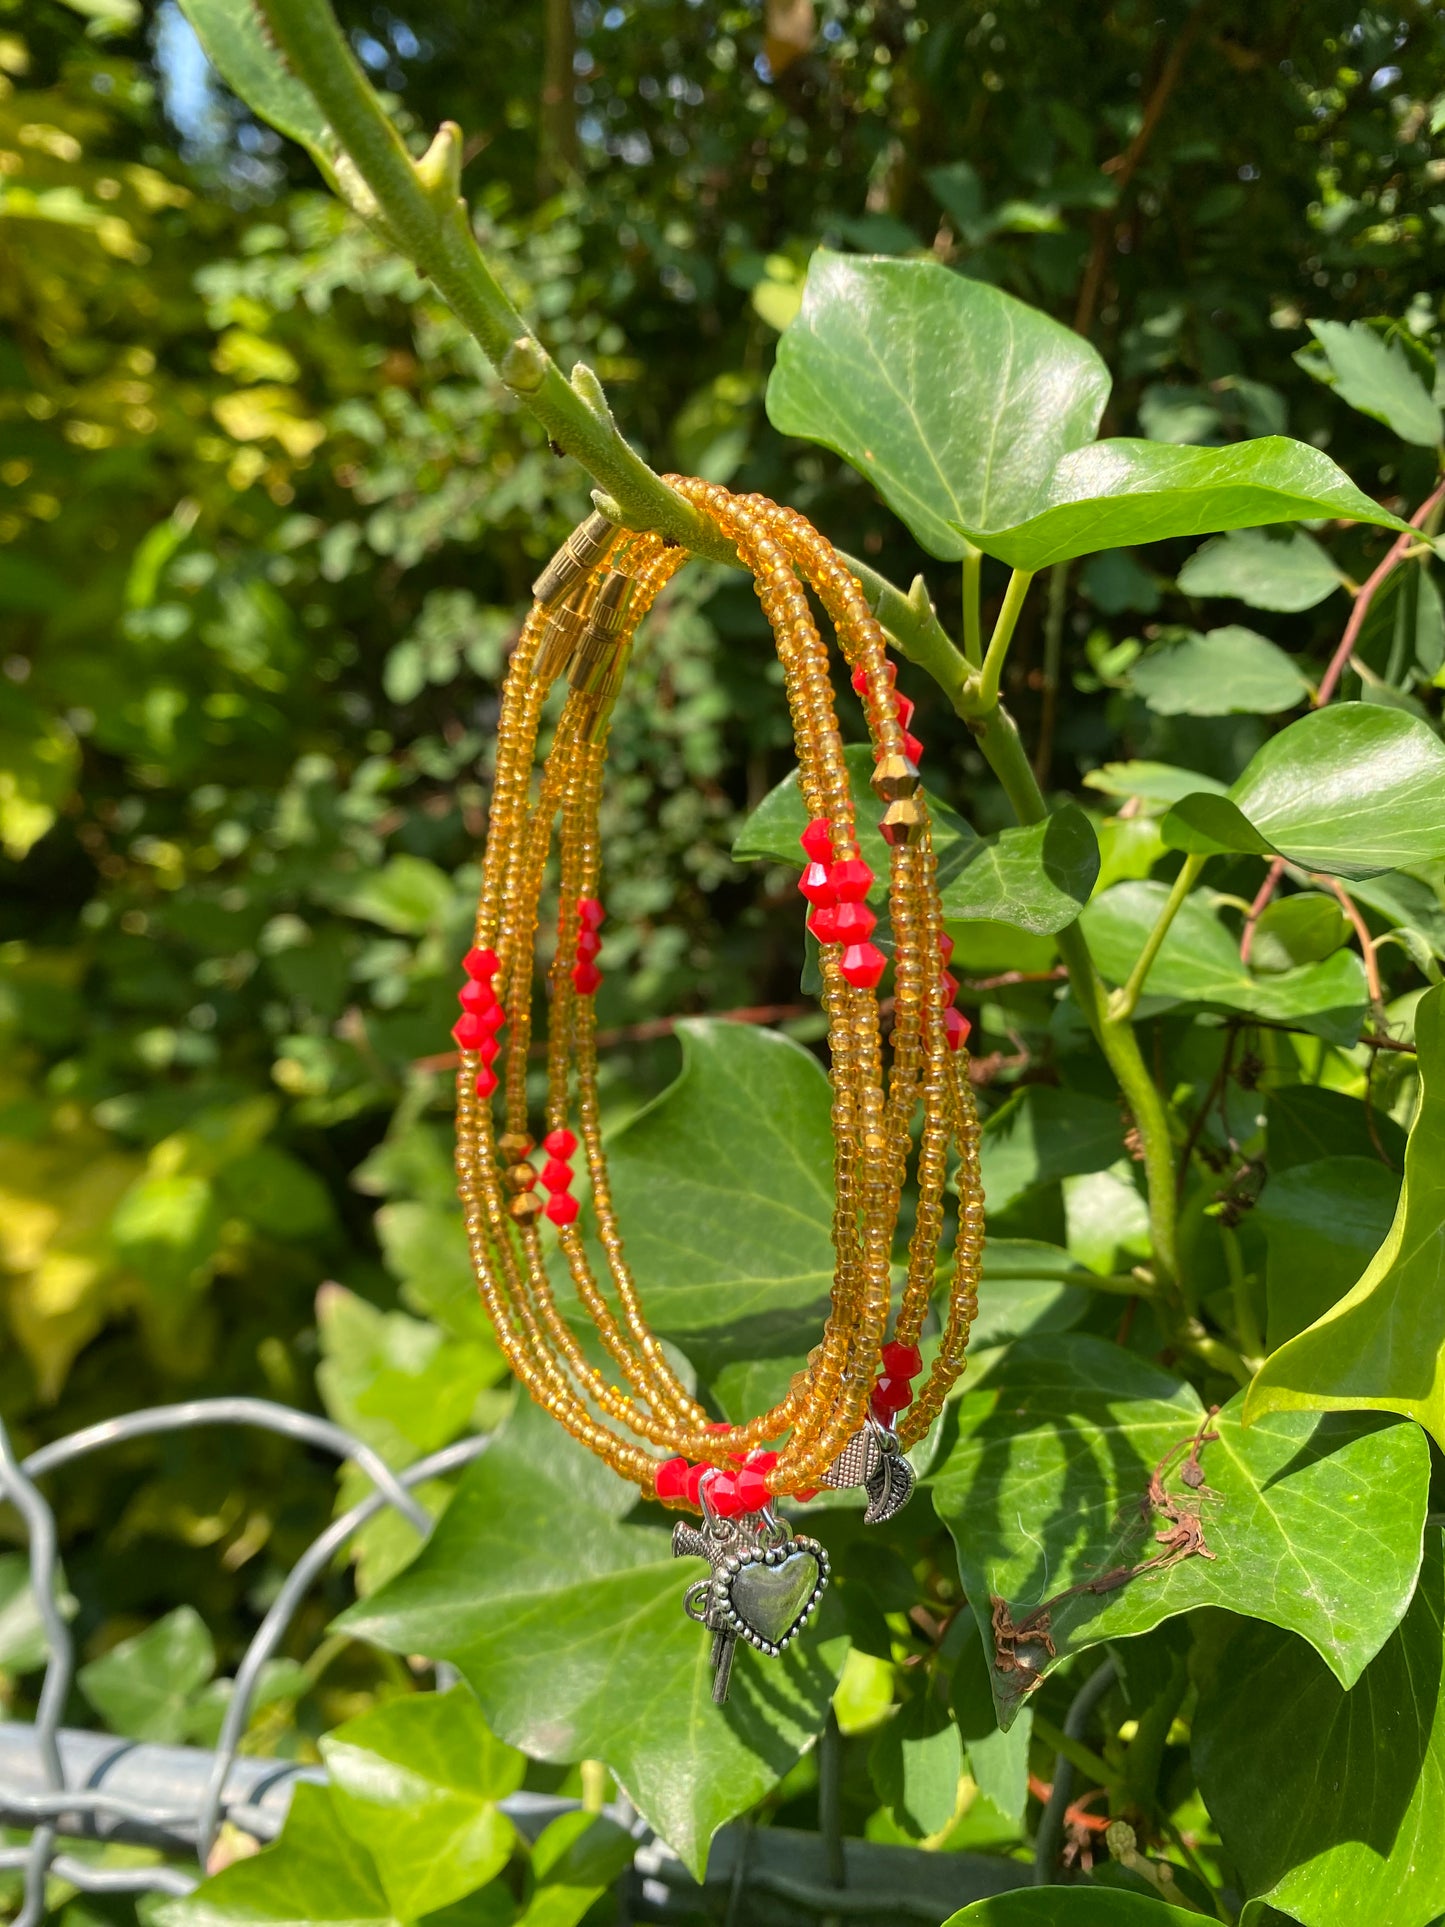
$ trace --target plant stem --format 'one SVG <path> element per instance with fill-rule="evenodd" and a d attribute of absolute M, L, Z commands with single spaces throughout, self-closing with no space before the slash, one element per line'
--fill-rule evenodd
<path fill-rule="evenodd" d="M 1054 564 L 1049 573 L 1048 599 L 1044 630 L 1044 656 L 1042 678 L 1040 727 L 1033 760 L 1036 776 L 1041 786 L 1047 785 L 1053 761 L 1053 739 L 1057 713 L 1070 563 L 1066 561 Z"/>
<path fill-rule="evenodd" d="M 963 649 L 966 662 L 975 670 L 982 668 L 981 617 L 980 596 L 983 553 L 969 546 L 962 563 Z"/>
<path fill-rule="evenodd" d="M 1131 1023 L 1106 1013 L 1102 987 L 1078 923 L 1058 932 L 1055 939 L 1074 995 L 1113 1072 L 1133 1116 L 1142 1144 L 1156 1280 L 1166 1288 L 1178 1279 L 1177 1212 L 1173 1148 L 1164 1102 L 1144 1061 Z M 973 717 L 960 708 L 1019 819 L 1024 825 L 1040 822 L 1048 809 L 1013 719 L 1003 705 L 997 705 L 984 717 Z"/>
<path fill-rule="evenodd" d="M 1260 1331 L 1249 1289 L 1249 1281 L 1245 1272 L 1238 1234 L 1231 1225 L 1221 1223 L 1220 1228 L 1230 1286 L 1235 1328 L 1242 1351 L 1243 1362 L 1253 1374 L 1262 1363 L 1266 1354 L 1264 1336 Z"/>
<path fill-rule="evenodd" d="M 987 712 L 998 705 L 1002 668 L 1017 620 L 1033 576 L 1032 572 L 1017 569 L 1012 572 L 1002 605 L 983 660 L 974 701 L 981 712 Z"/>
<path fill-rule="evenodd" d="M 580 366 L 568 381 L 508 298 L 472 234 L 464 201 L 423 178 L 362 72 L 325 0 L 255 0 L 289 67 L 313 95 L 361 186 L 352 202 L 377 223 L 391 243 L 425 275 L 475 338 L 507 387 L 530 408 L 557 447 L 580 462 L 604 491 L 599 506 L 626 526 L 655 530 L 703 557 L 741 567 L 733 546 L 655 473 L 622 437 L 595 376 Z M 850 559 L 877 618 L 906 654 L 951 688 L 965 676 L 967 667 L 937 618 L 920 577 L 906 595 L 865 564 Z M 441 137 L 460 147 L 460 131 L 448 122 Z"/>
<path fill-rule="evenodd" d="M 1108 1013 L 1113 1020 L 1126 1020 L 1132 1018 L 1149 973 L 1174 919 L 1207 860 L 1207 856 L 1192 854 L 1186 857 L 1153 928 L 1134 964 L 1126 984 L 1109 998 Z"/>

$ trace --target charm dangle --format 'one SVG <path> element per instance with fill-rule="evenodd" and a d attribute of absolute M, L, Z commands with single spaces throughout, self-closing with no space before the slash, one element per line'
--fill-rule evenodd
<path fill-rule="evenodd" d="M 709 1577 L 691 1584 L 683 1599 L 684 1612 L 713 1632 L 713 1700 L 720 1705 L 727 1700 L 734 1649 L 739 1637 L 767 1656 L 778 1657 L 811 1617 L 828 1582 L 830 1566 L 826 1548 L 811 1538 L 795 1534 L 770 1510 L 728 1519 L 719 1518 L 707 1504 L 704 1490 L 704 1521 L 700 1529 L 680 1520 L 673 1528 L 673 1556 L 705 1558 L 711 1569 Z"/>
<path fill-rule="evenodd" d="M 864 1514 L 865 1523 L 880 1523 L 894 1516 L 908 1502 L 917 1480 L 892 1424 L 885 1424 L 870 1412 L 863 1427 L 849 1441 L 822 1474 L 821 1483 L 836 1490 L 863 1486 L 869 1499 Z"/>

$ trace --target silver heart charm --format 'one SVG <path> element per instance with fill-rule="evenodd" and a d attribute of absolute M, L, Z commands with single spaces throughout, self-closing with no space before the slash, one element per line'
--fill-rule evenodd
<path fill-rule="evenodd" d="M 825 1548 L 813 1539 L 798 1536 L 772 1546 L 740 1546 L 717 1564 L 712 1577 L 709 1619 L 766 1655 L 778 1656 L 810 1618 L 829 1580 L 829 1561 Z"/>

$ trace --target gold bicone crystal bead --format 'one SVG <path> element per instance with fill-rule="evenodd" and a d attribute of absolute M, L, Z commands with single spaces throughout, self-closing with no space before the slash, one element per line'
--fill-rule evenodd
<path fill-rule="evenodd" d="M 879 825 L 881 835 L 890 846 L 898 847 L 916 842 L 922 833 L 923 817 L 917 802 L 911 798 L 904 798 L 890 803 Z"/>
<path fill-rule="evenodd" d="M 522 1133 L 506 1132 L 497 1139 L 497 1149 L 502 1158 L 509 1164 L 514 1163 L 526 1157 L 533 1148 L 533 1139 Z"/>
<path fill-rule="evenodd" d="M 533 1223 L 543 1211 L 542 1202 L 533 1191 L 521 1191 L 511 1198 L 508 1204 L 508 1211 L 513 1220 L 521 1224 Z"/>
<path fill-rule="evenodd" d="M 871 779 L 871 785 L 881 801 L 892 803 L 911 797 L 916 793 L 921 779 L 916 765 L 903 753 L 884 753 L 876 762 Z"/>
<path fill-rule="evenodd" d="M 528 1162 L 522 1161 L 509 1166 L 503 1174 L 503 1182 L 508 1189 L 515 1193 L 523 1193 L 531 1190 L 537 1182 L 537 1174 L 533 1166 Z"/>

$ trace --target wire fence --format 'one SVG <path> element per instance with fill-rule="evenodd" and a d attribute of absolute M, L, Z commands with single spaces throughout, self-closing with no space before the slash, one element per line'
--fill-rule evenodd
<path fill-rule="evenodd" d="M 298 1781 L 325 1781 L 324 1769 L 241 1754 L 262 1670 L 281 1646 L 309 1590 L 358 1531 L 389 1507 L 427 1537 L 433 1522 L 412 1489 L 461 1468 L 487 1448 L 485 1436 L 469 1436 L 397 1472 L 359 1438 L 332 1422 L 260 1398 L 226 1397 L 150 1408 L 79 1430 L 18 1460 L 0 1421 L 0 1497 L 14 1505 L 27 1531 L 31 1590 L 49 1650 L 34 1723 L 0 1723 L 0 1828 L 28 1831 L 27 1843 L 0 1847 L 0 1871 L 24 1875 L 16 1927 L 40 1927 L 52 1877 L 85 1894 L 185 1896 L 199 1884 L 225 1822 L 264 1844 L 277 1837 Z M 374 1489 L 320 1531 L 292 1567 L 244 1651 L 214 1750 L 142 1743 L 61 1726 L 75 1672 L 74 1646 L 60 1599 L 60 1561 L 55 1515 L 39 1482 L 105 1449 L 147 1436 L 217 1426 L 254 1427 L 324 1451 L 363 1470 Z M 620 1921 L 722 1922 L 727 1927 L 784 1927 L 802 1916 L 872 1927 L 904 1921 L 936 1924 L 969 1901 L 1029 1883 L 1031 1869 L 1017 1862 L 966 1853 L 938 1854 L 841 1838 L 837 1822 L 837 1735 L 830 1726 L 820 1762 L 821 1833 L 733 1825 L 715 1841 L 706 1883 L 700 1886 L 624 1801 L 606 1811 L 635 1834 L 637 1854 L 617 1893 Z M 529 1839 L 576 1801 L 522 1792 L 501 1804 Z M 142 1867 L 111 1865 L 63 1849 L 62 1841 L 138 1843 L 166 1856 Z M 452 1668 L 436 1667 L 439 1689 L 455 1682 Z"/>

